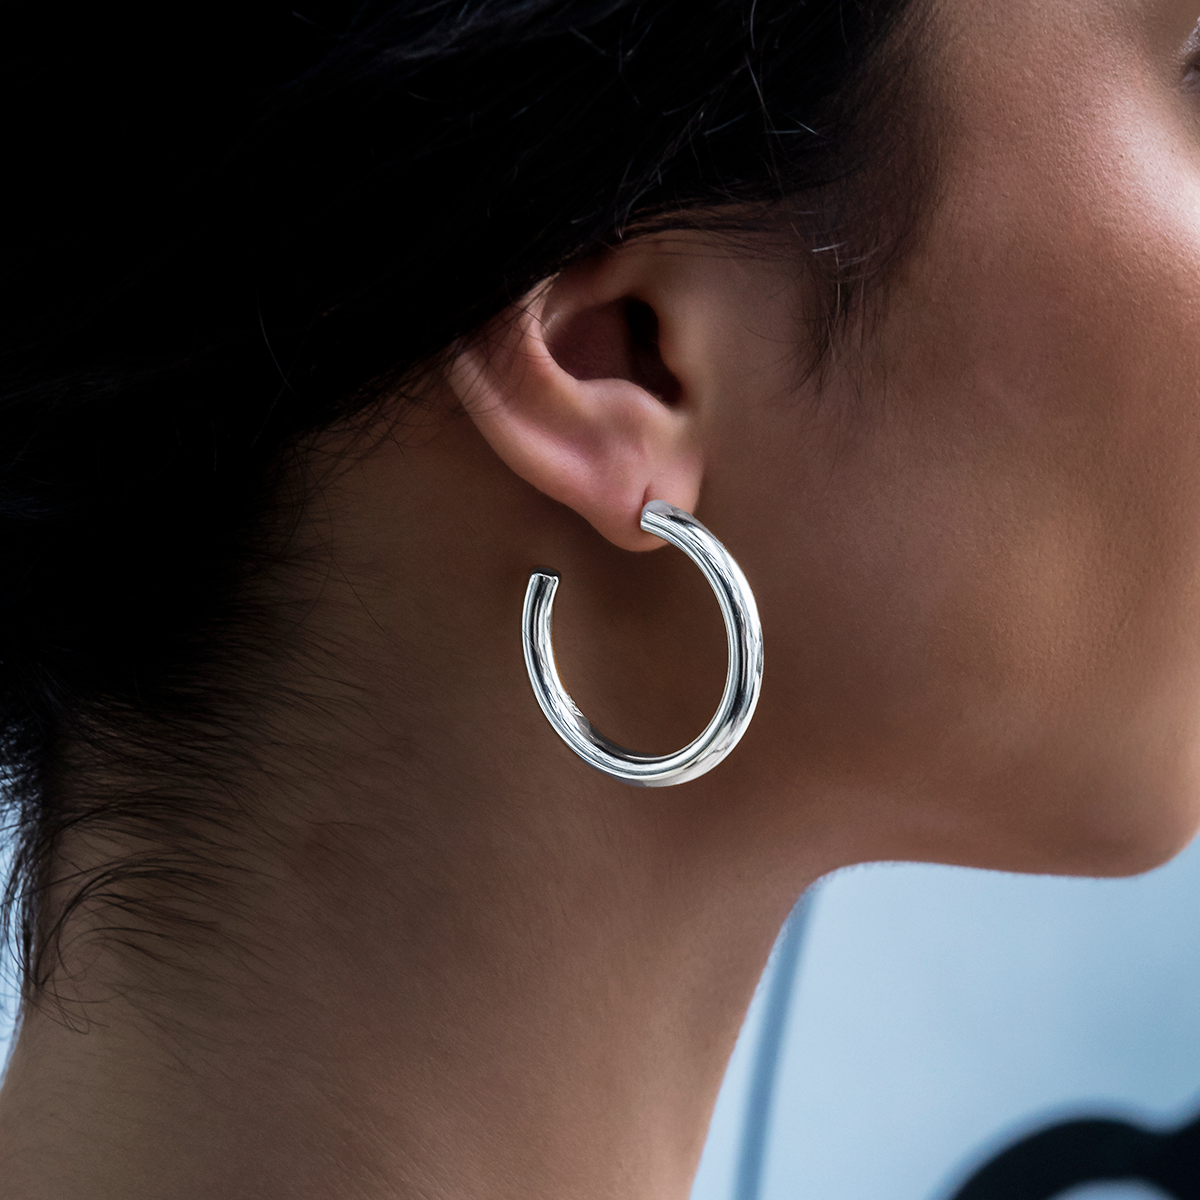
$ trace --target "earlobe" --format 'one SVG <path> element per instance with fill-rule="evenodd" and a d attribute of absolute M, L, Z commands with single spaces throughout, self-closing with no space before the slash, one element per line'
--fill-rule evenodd
<path fill-rule="evenodd" d="M 639 528 L 642 505 L 655 498 L 693 512 L 698 501 L 703 464 L 692 415 L 676 379 L 661 361 L 645 331 L 653 316 L 649 306 L 626 295 L 608 296 L 584 273 L 540 289 L 459 347 L 448 370 L 448 382 L 480 431 L 506 465 L 542 492 L 579 512 L 607 539 L 627 550 L 651 549 L 663 543 Z"/>

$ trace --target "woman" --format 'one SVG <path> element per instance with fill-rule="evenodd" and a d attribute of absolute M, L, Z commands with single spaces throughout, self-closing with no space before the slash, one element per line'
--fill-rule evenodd
<path fill-rule="evenodd" d="M 843 1 L 435 0 L 263 11 L 191 7 L 153 26 L 42 5 L 7 16 L 9 167 L 19 214 L 10 229 L 2 433 L 5 759 L 18 837 L 12 903 L 25 969 L 22 1028 L 0 1099 L 0 1167 L 6 1197 L 686 1197 L 727 1056 L 779 925 L 806 884 L 839 865 L 884 857 L 1102 876 L 1143 871 L 1175 854 L 1200 824 L 1200 107 L 1190 34 L 1199 12 L 1183 0 Z M 753 630 L 747 625 L 742 702 L 718 764 L 684 783 L 644 791 L 584 763 L 542 715 L 522 658 L 522 598 L 533 567 L 557 570 L 556 663 L 580 710 L 614 743 L 661 756 L 688 744 L 719 705 L 728 647 L 706 577 L 640 524 L 654 499 L 698 516 L 742 569 L 760 615 L 765 664 L 756 711 Z"/>

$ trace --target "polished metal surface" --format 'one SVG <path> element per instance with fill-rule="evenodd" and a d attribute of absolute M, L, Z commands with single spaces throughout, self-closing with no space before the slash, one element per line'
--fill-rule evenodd
<path fill-rule="evenodd" d="M 555 571 L 536 570 L 531 574 L 524 602 L 523 639 L 526 664 L 537 701 L 554 729 L 577 755 L 594 768 L 631 785 L 648 787 L 669 786 L 695 779 L 720 763 L 742 738 L 758 703 L 763 669 L 763 647 L 761 627 L 753 594 L 740 568 L 717 539 L 689 513 L 656 499 L 643 507 L 640 528 L 666 540 L 684 552 L 701 569 L 717 597 L 726 627 L 729 661 L 723 697 L 709 725 L 693 742 L 671 755 L 647 756 L 616 745 L 594 729 L 563 687 L 555 663 L 552 644 L 552 613 L 559 577 Z"/>

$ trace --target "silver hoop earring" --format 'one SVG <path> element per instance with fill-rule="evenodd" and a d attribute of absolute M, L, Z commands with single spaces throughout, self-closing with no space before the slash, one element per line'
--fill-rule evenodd
<path fill-rule="evenodd" d="M 526 665 L 537 701 L 555 731 L 578 756 L 591 766 L 623 782 L 642 787 L 670 786 L 695 779 L 720 763 L 740 741 L 755 711 L 761 688 L 764 644 L 754 596 L 739 566 L 707 528 L 688 513 L 656 499 L 643 506 L 640 527 L 682 549 L 701 570 L 716 595 L 726 626 L 729 658 L 726 684 L 718 709 L 702 734 L 684 748 L 668 756 L 645 756 L 614 744 L 594 728 L 565 691 L 556 668 L 552 645 L 552 610 L 560 575 L 550 570 L 534 570 L 528 582 L 523 611 L 523 642 Z"/>

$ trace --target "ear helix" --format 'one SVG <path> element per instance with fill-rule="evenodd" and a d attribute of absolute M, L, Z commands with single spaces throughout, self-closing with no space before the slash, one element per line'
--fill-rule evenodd
<path fill-rule="evenodd" d="M 740 568 L 719 541 L 692 515 L 661 500 L 652 500 L 643 507 L 640 528 L 667 541 L 684 552 L 699 567 L 717 597 L 727 632 L 729 662 L 725 687 L 718 709 L 703 732 L 690 744 L 670 755 L 646 756 L 614 744 L 592 726 L 563 687 L 555 663 L 552 645 L 552 613 L 560 575 L 548 569 L 532 572 L 525 596 L 522 627 L 525 661 L 537 701 L 553 728 L 572 750 L 590 766 L 632 786 L 654 787 L 669 786 L 695 779 L 719 764 L 741 740 L 755 711 L 761 688 L 763 665 L 762 632 L 754 596 Z"/>

